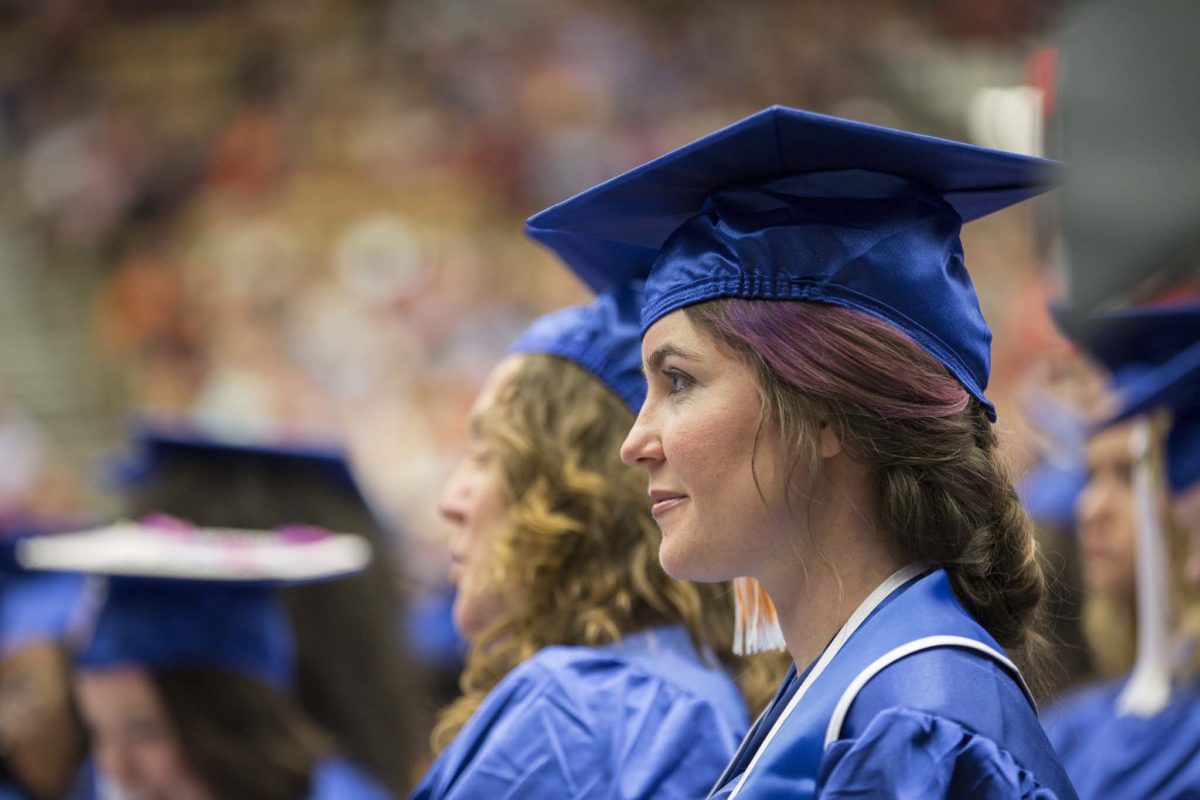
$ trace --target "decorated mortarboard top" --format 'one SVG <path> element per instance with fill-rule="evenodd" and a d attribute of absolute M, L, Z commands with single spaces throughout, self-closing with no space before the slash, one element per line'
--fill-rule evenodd
<path fill-rule="evenodd" d="M 642 281 L 631 281 L 615 285 L 602 293 L 589 305 L 573 306 L 552 312 L 536 320 L 519 336 L 509 350 L 513 353 L 543 353 L 571 360 L 586 369 L 622 399 L 635 414 L 639 411 L 646 395 L 646 380 L 641 368 L 639 316 L 644 298 Z"/>
<path fill-rule="evenodd" d="M 1056 310 L 1055 315 L 1065 334 L 1080 345 L 1110 372 L 1112 387 L 1116 393 L 1116 406 L 1098 422 L 1098 427 L 1106 427 L 1161 408 L 1171 410 L 1172 421 L 1166 442 L 1167 471 L 1171 489 L 1185 489 L 1200 478 L 1200 304 L 1133 309 L 1081 318 L 1072 317 L 1068 311 Z"/>
<path fill-rule="evenodd" d="M 287 528 L 272 532 L 195 528 L 179 520 L 160 518 L 140 523 L 125 522 L 72 534 L 25 540 L 18 545 L 17 559 L 25 568 L 106 576 L 102 589 L 97 595 L 77 663 L 84 667 L 101 668 L 135 664 L 146 668 L 213 667 L 254 676 L 281 689 L 291 684 L 293 645 L 287 619 L 274 593 L 278 587 L 351 575 L 366 568 L 371 556 L 370 545 L 361 537 L 304 527 Z"/>
<path fill-rule="evenodd" d="M 935 357 L 994 415 L 994 409 L 984 396 L 989 370 L 990 334 L 963 263 L 959 233 L 961 225 L 1050 189 L 1059 167 L 1052 162 L 781 107 L 771 107 L 534 215 L 526 223 L 529 235 L 552 249 L 596 292 L 636 278 L 646 280 L 646 300 L 641 317 L 642 332 L 665 314 L 688 305 L 721 297 L 810 300 L 856 309 L 891 322 Z"/>

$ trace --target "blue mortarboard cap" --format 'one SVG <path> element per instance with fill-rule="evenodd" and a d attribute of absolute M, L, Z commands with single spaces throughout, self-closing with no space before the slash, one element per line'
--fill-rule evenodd
<path fill-rule="evenodd" d="M 1064 333 L 1083 347 L 1111 373 L 1111 385 L 1118 394 L 1118 407 L 1099 423 L 1103 427 L 1161 408 L 1171 409 L 1173 420 L 1165 445 L 1169 483 L 1174 491 L 1186 488 L 1200 478 L 1200 305 L 1185 305 L 1134 309 L 1088 317 L 1073 317 L 1068 311 L 1056 310 L 1055 315 Z"/>
<path fill-rule="evenodd" d="M 1172 413 L 1172 423 L 1166 442 L 1167 469 L 1170 486 L 1175 491 L 1186 489 L 1200 480 L 1200 339 L 1193 345 L 1160 367 L 1129 386 L 1123 394 L 1120 406 L 1113 416 L 1113 421 L 1119 421 L 1160 408 L 1169 408 Z"/>
<path fill-rule="evenodd" d="M 361 537 L 296 527 L 273 533 L 192 528 L 177 520 L 146 524 L 122 523 L 72 534 L 23 540 L 18 547 L 17 558 L 26 568 L 106 576 L 99 591 L 93 596 L 86 632 L 75 661 L 82 666 L 99 668 L 133 664 L 152 669 L 174 667 L 214 667 L 250 675 L 281 689 L 291 685 L 294 651 L 289 622 L 275 591 L 279 587 L 360 572 L 370 560 L 370 546 Z"/>
<path fill-rule="evenodd" d="M 122 577 L 108 578 L 91 629 L 76 661 L 80 666 L 98 668 L 135 664 L 151 669 L 177 667 L 212 666 L 255 677 L 282 690 L 292 683 L 294 647 L 286 615 L 271 585 Z"/>
<path fill-rule="evenodd" d="M 1066 307 L 1053 307 L 1052 314 L 1062 333 L 1086 351 L 1109 372 L 1114 388 L 1123 390 L 1178 355 L 1200 339 L 1200 306 L 1188 304 L 1130 309 L 1091 316 L 1078 315 Z"/>
<path fill-rule="evenodd" d="M 721 297 L 810 300 L 857 309 L 895 325 L 935 357 L 995 416 L 984 394 L 989 372 L 990 334 L 962 260 L 960 225 L 1049 189 L 1058 165 L 1047 161 L 781 107 L 771 107 L 530 217 L 528 234 L 552 249 L 595 291 L 632 279 L 646 279 L 646 302 L 640 319 L 643 332 L 660 317 L 683 306 Z"/>
<path fill-rule="evenodd" d="M 601 294 L 589 305 L 573 306 L 550 313 L 533 322 L 517 339 L 509 351 L 515 353 L 544 353 L 568 359 L 584 367 L 622 399 L 636 415 L 646 396 L 646 381 L 641 366 L 639 317 L 644 298 L 644 288 L 639 280 L 616 285 Z"/>

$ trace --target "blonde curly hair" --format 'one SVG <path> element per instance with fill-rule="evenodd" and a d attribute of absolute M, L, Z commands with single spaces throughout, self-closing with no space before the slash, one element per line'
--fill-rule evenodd
<path fill-rule="evenodd" d="M 553 645 L 597 646 L 612 643 L 629 634 L 659 626 L 683 624 L 700 652 L 711 651 L 736 674 L 752 711 L 765 704 L 782 672 L 779 659 L 735 659 L 729 652 L 733 628 L 733 600 L 728 584 L 699 585 L 670 579 L 658 564 L 660 532 L 651 515 L 644 475 L 620 462 L 619 448 L 635 417 L 617 396 L 573 361 L 535 353 L 521 359 L 497 390 L 494 403 L 480 418 L 480 430 L 499 468 L 509 499 L 505 522 L 493 554 L 491 582 L 503 599 L 499 613 L 472 641 L 460 683 L 463 695 L 442 712 L 431 739 L 435 754 L 447 746 L 495 685 L 511 670 L 543 648 Z"/>

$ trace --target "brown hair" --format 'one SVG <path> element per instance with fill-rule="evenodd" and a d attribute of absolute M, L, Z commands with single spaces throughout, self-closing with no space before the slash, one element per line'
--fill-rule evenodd
<path fill-rule="evenodd" d="M 546 355 L 527 355 L 498 390 L 493 407 L 481 421 L 483 435 L 505 482 L 510 501 L 505 526 L 493 557 L 492 585 L 503 587 L 504 607 L 497 618 L 473 639 L 461 683 L 464 695 L 444 711 L 432 737 L 435 752 L 445 747 L 501 678 L 527 658 L 549 645 L 603 645 L 639 630 L 682 623 L 701 652 L 712 650 L 732 666 L 732 596 L 727 584 L 701 585 L 670 579 L 657 563 L 661 534 L 650 514 L 644 475 L 620 462 L 619 447 L 634 422 L 634 415 L 615 394 L 573 362 Z M 767 659 L 736 661 L 742 687 L 753 706 L 766 702 L 779 672 Z"/>
<path fill-rule="evenodd" d="M 248 676 L 221 670 L 195 668 L 152 671 L 151 677 L 181 743 L 184 759 L 214 796 L 227 800 L 292 800 L 308 796 L 312 775 L 319 760 L 330 752 L 330 742 L 287 696 Z"/>
<path fill-rule="evenodd" d="M 724 349 L 747 361 L 756 372 L 762 398 L 761 438 L 767 420 L 779 423 L 785 485 L 791 500 L 797 489 L 791 482 L 803 458 L 817 475 L 817 456 L 812 446 L 822 422 L 832 425 L 848 455 L 869 471 L 877 500 L 875 512 L 899 560 L 935 562 L 946 570 L 956 596 L 1022 668 L 1032 685 L 1038 685 L 1046 644 L 1040 610 L 1046 584 L 1031 523 L 1015 493 L 984 406 L 970 395 L 944 366 L 891 325 L 859 311 L 818 303 L 723 299 L 686 308 L 688 319 Z"/>

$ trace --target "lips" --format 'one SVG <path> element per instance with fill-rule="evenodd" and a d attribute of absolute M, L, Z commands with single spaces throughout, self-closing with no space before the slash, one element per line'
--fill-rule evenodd
<path fill-rule="evenodd" d="M 652 515 L 656 520 L 689 499 L 687 495 L 681 493 L 663 490 L 651 490 L 649 494 L 653 504 L 651 511 Z"/>

